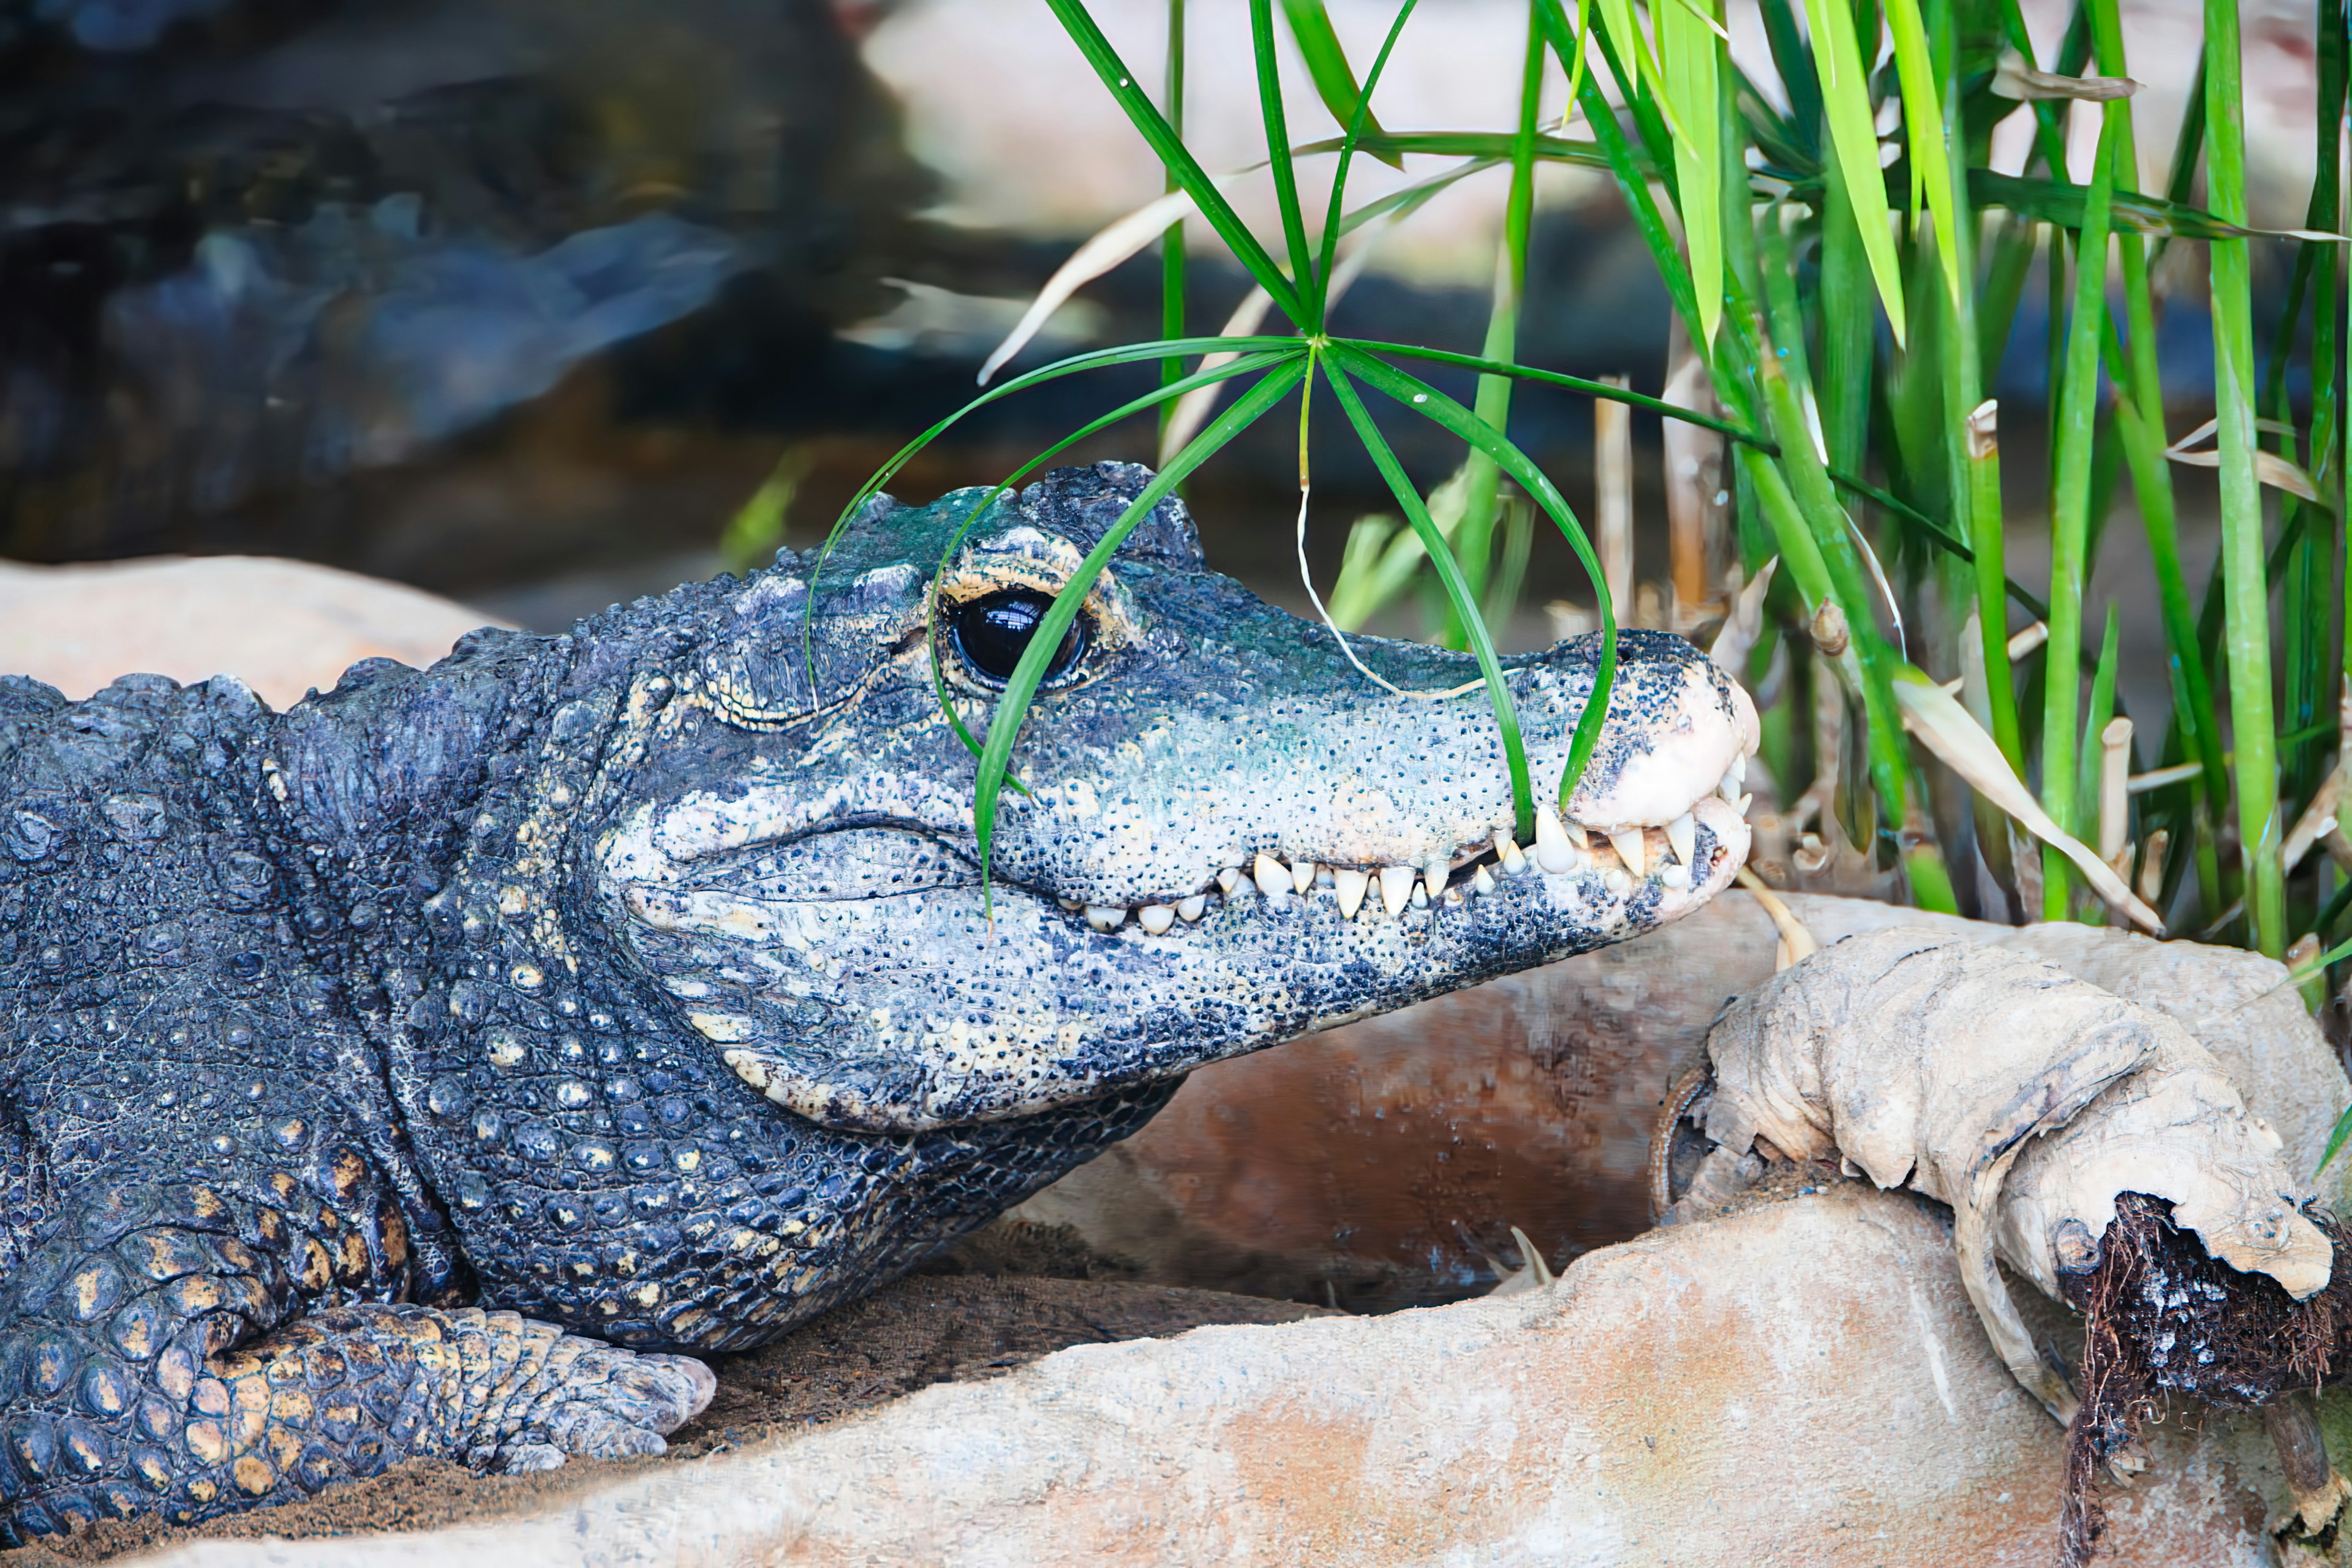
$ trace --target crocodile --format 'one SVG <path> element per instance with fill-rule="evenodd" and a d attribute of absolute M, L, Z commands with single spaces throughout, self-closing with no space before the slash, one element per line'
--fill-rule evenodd
<path fill-rule="evenodd" d="M 1570 799 L 1520 844 L 1504 749 L 1469 655 L 1369 637 L 1350 645 L 1395 690 L 1367 681 L 1335 637 L 1208 571 L 1183 505 L 1163 500 L 1122 541 L 1052 658 L 1013 756 L 983 873 L 971 745 L 1051 598 L 1137 497 L 1149 470 L 1111 463 L 1055 472 L 1018 493 L 958 490 L 924 508 L 872 500 L 827 550 L 613 608 L 557 637 L 482 629 L 426 671 L 372 659 L 281 714 L 226 676 L 193 686 L 133 675 L 78 703 L 26 678 L 0 679 L 0 1534 L 12 1542 L 143 1512 L 182 1522 L 298 1498 L 420 1455 L 505 1472 L 660 1449 L 715 1388 L 701 1356 L 754 1347 L 895 1274 L 1138 1129 L 1201 1065 L 1637 934 L 1696 907 L 1727 885 L 1748 843 L 1739 785 L 1758 732 L 1748 698 L 1683 639 L 1626 630 L 1598 747 Z M 1503 662 L 1531 766 L 1557 778 L 1595 683 L 1601 645 L 1590 637 Z"/>

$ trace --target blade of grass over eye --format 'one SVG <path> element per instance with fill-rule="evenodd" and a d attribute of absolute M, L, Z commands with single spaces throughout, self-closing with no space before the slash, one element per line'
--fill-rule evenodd
<path fill-rule="evenodd" d="M 1056 595 L 1004 686 L 992 716 L 977 767 L 973 805 L 975 833 L 986 891 L 999 796 L 1006 780 L 1012 750 L 1047 668 L 1104 566 L 1137 525 L 1206 459 L 1296 390 L 1307 373 L 1307 355 L 1295 354 L 1286 360 L 1217 416 L 1153 477 L 1106 532 Z"/>
<path fill-rule="evenodd" d="M 1257 87 L 1270 165 L 1295 287 L 1312 292 L 1317 287 L 1292 157 L 1280 83 L 1270 0 L 1250 0 L 1250 15 Z"/>
<path fill-rule="evenodd" d="M 2076 833 L 2078 709 L 2083 596 L 2086 577 L 2094 428 L 2098 402 L 2101 325 L 2106 319 L 2105 294 L 2108 235 L 2105 220 L 2116 151 L 2116 122 L 2110 108 L 2104 120 L 2087 209 L 2075 263 L 2075 287 L 2059 393 L 2055 493 L 2053 499 L 2050 638 L 2045 657 L 2042 735 L 2042 803 L 2049 815 L 2067 834 Z M 2063 920 L 2072 905 L 2071 865 L 2058 850 L 2044 848 L 2044 920 Z"/>
<path fill-rule="evenodd" d="M 1380 129 L 1370 116 L 1370 101 L 1393 50 L 1419 0 L 1404 0 L 1363 85 L 1346 106 L 1349 112 L 1343 115 L 1338 107 L 1332 110 L 1347 129 L 1332 180 L 1318 264 L 1312 274 L 1312 330 L 1321 331 L 1327 313 L 1339 238 L 1349 226 L 1343 216 L 1345 186 L 1354 153 L 1367 132 Z M 1284 0 L 1297 29 L 1298 6 L 1310 6 L 1328 34 L 1330 25 L 1318 0 Z M 1402 157 L 1391 157 L 1385 161 L 1402 169 Z M 1346 68 L 1343 58 L 1339 66 L 1343 72 Z"/>
<path fill-rule="evenodd" d="M 1966 286 L 1960 264 L 1958 201 L 1954 181 L 1937 79 L 1917 0 L 1885 0 L 1885 11 L 1894 42 L 1907 139 L 1907 152 L 1916 185 L 1922 189 L 1938 232 L 1937 252 L 1948 297 L 1958 302 Z M 1915 226 L 1919 213 L 1915 198 L 1912 216 Z"/>
<path fill-rule="evenodd" d="M 1659 0 L 1653 11 L 1664 75 L 1679 132 L 1674 143 L 1678 198 L 1700 326 L 1697 343 L 1711 346 L 1722 314 L 1724 256 L 1722 188 L 1725 174 L 1719 112 L 1718 38 L 1709 23 L 1675 0 Z"/>
<path fill-rule="evenodd" d="M 942 551 L 939 564 L 943 572 L 973 526 L 1025 478 L 1081 442 L 1141 412 L 1172 405 L 1190 392 L 1278 365 L 1286 359 L 1304 358 L 1305 347 L 1295 343 L 1287 350 L 1262 351 L 1220 365 L 1203 364 L 1199 370 L 1132 400 L 1095 419 L 1050 446 L 1001 480 L 968 511 Z M 954 732 L 976 756 L 982 751 L 982 742 L 971 733 L 950 700 L 939 662 L 936 620 L 938 607 L 935 594 L 928 612 L 933 637 L 933 677 L 935 690 Z M 1008 779 L 1014 788 L 1027 792 L 1017 779 Z"/>
<path fill-rule="evenodd" d="M 1079 0 L 1045 0 L 1049 7 L 1162 164 L 1187 193 L 1240 264 L 1294 321 L 1303 319 L 1300 295 L 1145 93 Z M 1278 163 L 1286 164 L 1286 146 L 1271 148 Z"/>
<path fill-rule="evenodd" d="M 1515 836 L 1531 843 L 1535 830 L 1532 786 L 1524 742 L 1506 679 L 1485 625 L 1444 534 L 1431 516 L 1421 495 L 1374 421 L 1341 363 L 1346 354 L 1336 348 L 1322 363 L 1326 380 L 1423 548 L 1448 601 L 1464 608 L 1464 619 L 1470 631 L 1470 650 L 1478 663 L 1503 744 L 1514 805 Z M 1604 649 L 1604 677 L 1611 671 L 1613 635 Z"/>
<path fill-rule="evenodd" d="M 1843 217 L 1857 233 L 1898 348 L 1907 340 L 1900 272 L 1892 233 L 1866 63 L 1863 60 L 1850 0 L 1805 0 L 1822 105 L 1833 153 L 1826 174 L 1836 189 L 1830 223 Z"/>
<path fill-rule="evenodd" d="M 2287 943 L 2275 759 L 2268 600 L 2261 497 L 2255 468 L 2256 438 L 2249 241 L 2234 238 L 2209 241 L 2226 641 L 2235 759 L 2236 798 L 2253 944 L 2269 956 L 2279 957 Z M 2206 169 L 2209 206 L 2222 221 L 2243 225 L 2247 214 L 2238 0 L 2205 0 Z"/>
<path fill-rule="evenodd" d="M 1354 122 L 1377 134 L 1381 129 L 1377 120 L 1360 106 L 1368 104 L 1379 68 L 1360 89 L 1322 0 L 1282 0 L 1284 14 L 1319 97 L 1335 121 L 1344 127 Z M 1389 156 L 1381 160 L 1401 170 L 1402 163 L 1400 157 Z"/>
<path fill-rule="evenodd" d="M 1556 797 L 1565 807 L 1598 743 L 1617 664 L 1617 622 L 1600 563 L 1580 521 L 1549 478 L 1505 436 L 1438 390 L 1349 344 L 1334 344 L 1326 363 L 1336 392 L 1352 377 L 1360 378 L 1405 409 L 1420 415 L 1474 445 L 1510 476 L 1552 520 L 1584 568 L 1596 594 L 1602 641 L 1594 692 L 1576 726 Z M 1486 629 L 1474 605 L 1463 613 L 1472 651 L 1478 656 L 1500 718 L 1508 700 Z M 1340 395 L 1368 447 L 1377 433 L 1351 386 Z M 1519 826 L 1531 835 L 1534 821 L 1522 802 Z M 1523 777 L 1524 760 L 1514 761 L 1515 800 Z M 1401 467 L 1391 479 L 1392 491 L 1403 479 Z M 1448 599 L 1460 597 L 1449 587 Z"/>
<path fill-rule="evenodd" d="M 816 588 L 825 562 L 846 528 L 908 463 L 961 420 L 982 407 L 1036 385 L 1084 372 L 1136 363 L 1219 352 L 1286 350 L 1303 353 L 1304 343 L 1295 337 L 1263 335 L 1245 338 L 1197 338 L 1168 340 L 1090 351 L 1034 369 L 985 391 L 909 441 L 868 477 L 845 504 L 811 562 L 803 630 L 804 668 L 813 693 L 817 688 L 812 642 Z"/>

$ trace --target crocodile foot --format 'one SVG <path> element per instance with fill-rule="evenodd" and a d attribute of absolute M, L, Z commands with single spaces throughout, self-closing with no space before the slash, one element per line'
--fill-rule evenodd
<path fill-rule="evenodd" d="M 68 1528 L 78 1521 L 156 1510 L 178 1523 L 297 1500 L 345 1479 L 371 1477 L 410 1457 L 451 1457 L 478 1470 L 517 1472 L 555 1468 L 572 1455 L 610 1458 L 662 1453 L 665 1436 L 702 1410 L 715 1391 L 715 1378 L 700 1363 L 684 1357 L 631 1352 L 509 1312 L 389 1305 L 332 1307 L 298 1318 L 244 1347 L 177 1368 L 155 1367 L 157 1387 L 123 1412 L 119 1438 L 84 1416 L 14 1415 L 8 1425 L 10 1531 L 19 1540 Z"/>

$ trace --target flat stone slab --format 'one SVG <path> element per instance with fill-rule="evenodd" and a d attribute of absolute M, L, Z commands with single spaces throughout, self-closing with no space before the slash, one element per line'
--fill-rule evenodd
<path fill-rule="evenodd" d="M 1907 1196 L 1845 1186 L 1593 1252 L 1547 1290 L 1387 1315 L 1199 1330 L 1174 1339 L 1066 1349 L 991 1384 L 940 1385 L 808 1436 L 640 1474 L 526 1519 L 415 1534 L 311 1542 L 205 1542 L 144 1561 L 182 1568 L 549 1565 L 552 1568 L 884 1563 L 996 1564 L 1749 1564 L 2047 1563 L 2054 1549 L 2063 1436 L 1991 1355 L 1958 1279 L 1941 1211 Z M 2150 1428 L 2153 1468 L 2132 1492 L 2112 1492 L 2108 1557 L 2116 1564 L 2268 1564 L 2267 1512 L 2285 1493 L 2258 1423 L 2206 1411 Z"/>

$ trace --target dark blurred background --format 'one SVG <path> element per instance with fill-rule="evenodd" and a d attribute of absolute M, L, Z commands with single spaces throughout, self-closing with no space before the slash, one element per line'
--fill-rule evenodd
<path fill-rule="evenodd" d="M 394 578 L 541 626 L 718 568 L 721 531 L 774 472 L 795 478 L 785 536 L 804 543 L 902 440 L 968 398 L 987 350 L 1084 233 L 1158 191 L 1150 163 L 1034 0 L 0 0 L 0 555 L 38 563 L 227 551 L 291 555 Z M 1658 390 L 1666 342 L 1666 301 L 1615 198 L 1591 178 L 1559 172 L 1546 184 L 1519 353 L 1532 363 Z M 1500 173 L 1428 211 L 1341 306 L 1339 330 L 1474 349 L 1484 325 Z M 1490 127 L 1507 115 L 1523 5 L 1435 0 L 1391 123 Z M 1297 603 L 1289 523 L 1296 495 L 1292 433 L 1270 421 L 1190 487 L 1216 563 Z M 892 487 L 909 500 L 994 478 L 1154 376 L 1142 367 L 1062 382 L 970 420 Z M 1148 254 L 1090 288 L 1015 364 L 1159 331 L 1158 264 Z M 1255 125 L 1234 123 L 1239 6 L 1195 5 L 1195 119 L 1211 168 L 1242 163 Z M 1318 417 L 1317 571 L 1332 572 L 1350 518 L 1386 504 L 1369 465 L 1332 416 Z M 1591 419 L 1571 398 L 1524 393 L 1513 429 L 1580 507 L 1591 495 Z M 1200 250 L 1191 278 L 1194 330 L 1214 331 L 1244 289 L 1240 272 Z M 2043 357 L 2032 287 L 2000 388 L 2007 405 L 2038 399 Z M 1122 3 L 1103 16 L 1139 68 L 1157 69 L 1156 5 Z M 1525 600 L 1589 595 L 1561 550 L 1538 549 Z M 1655 426 L 1636 420 L 1644 575 L 1657 504 Z M 1433 484 L 1460 456 L 1418 426 L 1395 432 L 1417 476 Z M 1150 458 L 1153 434 L 1139 423 L 1079 455 Z M 2166 326 L 2196 361 L 2205 319 L 2184 308 Z M 1343 35 L 1385 19 L 1378 6 L 1339 4 Z M 1299 136 L 1320 132 L 1306 93 Z"/>

